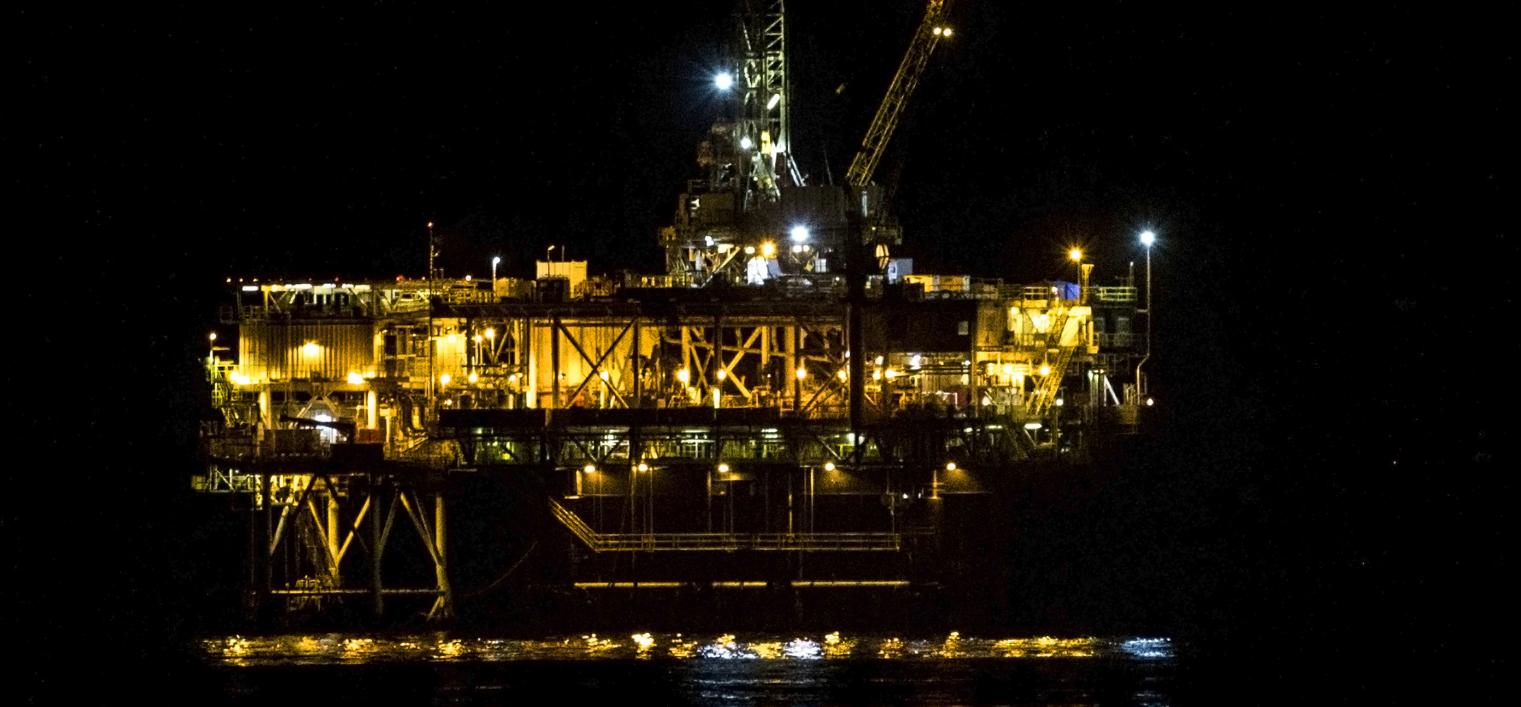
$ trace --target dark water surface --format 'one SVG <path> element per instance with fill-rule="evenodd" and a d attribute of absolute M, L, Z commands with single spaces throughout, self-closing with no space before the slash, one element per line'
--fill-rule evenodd
<path fill-rule="evenodd" d="M 304 634 L 212 637 L 199 643 L 206 670 L 201 686 L 229 704 L 254 704 L 319 699 L 325 704 L 487 704 L 607 701 L 612 704 L 1130 704 L 1175 705 L 1175 646 L 1168 638 L 987 638 L 950 634 L 924 638 L 833 633 L 813 636 L 640 634 L 567 636 L 534 640 L 488 638 L 432 633 L 409 635 Z"/>

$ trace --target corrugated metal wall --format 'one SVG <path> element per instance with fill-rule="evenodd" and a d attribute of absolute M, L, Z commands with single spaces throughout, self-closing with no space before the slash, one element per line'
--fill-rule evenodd
<path fill-rule="evenodd" d="M 313 323 L 245 322 L 240 330 L 239 361 L 242 372 L 252 381 L 316 379 L 343 381 L 350 371 L 373 376 L 375 372 L 375 331 L 371 323 Z M 316 347 L 308 348 L 307 343 L 313 343 Z"/>

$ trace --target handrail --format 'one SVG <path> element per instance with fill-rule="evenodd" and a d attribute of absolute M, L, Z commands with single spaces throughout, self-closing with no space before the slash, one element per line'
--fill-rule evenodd
<path fill-rule="evenodd" d="M 597 533 L 575 513 L 550 497 L 548 503 L 553 514 L 569 531 L 594 552 L 625 551 L 729 551 L 746 550 L 769 551 L 896 551 L 901 549 L 903 537 L 912 533 L 888 532 L 786 533 Z"/>

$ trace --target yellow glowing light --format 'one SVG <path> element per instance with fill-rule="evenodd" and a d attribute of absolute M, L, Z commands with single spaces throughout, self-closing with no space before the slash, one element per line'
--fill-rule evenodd
<path fill-rule="evenodd" d="M 832 472 L 836 469 L 836 465 L 831 461 L 826 461 L 823 466 L 824 470 Z"/>
<path fill-rule="evenodd" d="M 874 370 L 871 378 L 875 381 L 880 381 L 882 377 L 882 370 Z"/>
<path fill-rule="evenodd" d="M 795 372 L 796 378 L 801 381 L 807 377 L 807 373 L 806 368 L 802 367 L 798 367 Z"/>
<path fill-rule="evenodd" d="M 879 355 L 875 359 L 875 365 L 881 366 L 884 362 L 884 357 Z"/>
<path fill-rule="evenodd" d="M 473 338 L 473 342 L 480 344 L 484 339 L 483 335 L 477 334 Z"/>
<path fill-rule="evenodd" d="M 358 372 L 349 372 L 347 375 L 347 382 L 351 385 L 361 385 L 365 382 L 363 378 Z"/>
<path fill-rule="evenodd" d="M 749 255 L 753 255 L 756 251 L 755 246 L 745 246 L 744 250 L 745 254 Z"/>
<path fill-rule="evenodd" d="M 716 378 L 720 381 L 724 381 L 727 377 L 727 371 L 720 368 L 716 373 Z"/>
<path fill-rule="evenodd" d="M 467 377 L 467 381 L 472 384 L 477 383 L 479 378 L 477 373 L 471 372 Z"/>
<path fill-rule="evenodd" d="M 600 371 L 599 376 L 603 382 L 608 381 L 610 377 L 608 371 Z"/>
<path fill-rule="evenodd" d="M 583 467 L 582 471 L 587 474 L 594 474 L 597 470 L 594 464 L 588 463 Z"/>
<path fill-rule="evenodd" d="M 763 257 L 768 258 L 774 257 L 776 250 L 775 243 L 768 241 L 761 244 L 761 253 Z"/>
<path fill-rule="evenodd" d="M 314 341 L 307 341 L 302 348 L 303 354 L 309 357 L 316 357 L 320 352 L 320 346 Z"/>
<path fill-rule="evenodd" d="M 848 373 L 846 369 L 840 369 L 837 373 L 838 379 L 842 381 L 846 381 L 848 377 Z"/>
<path fill-rule="evenodd" d="M 234 372 L 229 375 L 229 378 L 232 383 L 236 385 L 247 385 L 251 381 L 243 374 Z"/>
<path fill-rule="evenodd" d="M 217 336 L 216 332 L 211 332 L 209 335 L 209 339 L 211 342 L 215 342 L 217 338 Z"/>
<path fill-rule="evenodd" d="M 452 380 L 452 376 L 446 373 L 440 375 L 439 378 L 440 384 L 443 386 L 448 386 Z"/>
<path fill-rule="evenodd" d="M 1006 363 L 1002 367 L 1002 371 L 1004 376 L 1012 376 L 1014 371 L 1014 365 Z"/>
<path fill-rule="evenodd" d="M 1050 375 L 1051 371 L 1051 367 L 1047 364 L 1042 364 L 1039 369 L 1039 374 L 1042 376 L 1046 376 Z"/>
<path fill-rule="evenodd" d="M 489 328 L 485 330 L 484 335 L 486 339 L 494 339 L 496 333 L 494 328 Z"/>
<path fill-rule="evenodd" d="M 641 462 L 637 465 L 637 470 L 640 472 L 648 472 L 650 468 L 647 463 Z"/>
<path fill-rule="evenodd" d="M 446 338 L 449 343 L 455 343 L 457 339 L 457 335 L 451 332 Z"/>
<path fill-rule="evenodd" d="M 1082 249 L 1075 247 L 1070 249 L 1068 255 L 1071 260 L 1075 262 L 1081 262 L 1083 255 Z"/>
<path fill-rule="evenodd" d="M 716 470 L 720 473 L 729 473 L 731 467 L 726 463 L 719 463 Z"/>
<path fill-rule="evenodd" d="M 953 461 L 946 463 L 945 468 L 948 471 L 955 471 L 957 468 L 957 464 Z"/>
<path fill-rule="evenodd" d="M 676 379 L 684 385 L 690 383 L 690 372 L 686 369 L 681 369 L 676 372 Z"/>
<path fill-rule="evenodd" d="M 894 380 L 899 374 L 895 369 L 888 368 L 884 373 L 885 377 L 890 381 Z"/>

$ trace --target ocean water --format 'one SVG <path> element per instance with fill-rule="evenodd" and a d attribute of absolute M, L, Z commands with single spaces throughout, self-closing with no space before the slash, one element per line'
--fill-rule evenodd
<path fill-rule="evenodd" d="M 1176 705 L 1177 648 L 1165 637 L 981 637 L 956 633 L 922 637 L 830 633 L 821 635 L 593 634 L 532 639 L 479 637 L 452 632 L 401 635 L 311 634 L 209 637 L 197 646 L 204 669 L 200 687 L 222 704 L 267 704 L 316 699 L 323 704 L 579 704 L 594 701 L 611 705 L 742 704 L 893 704 Z"/>

